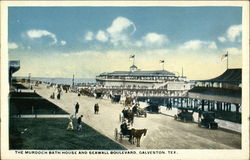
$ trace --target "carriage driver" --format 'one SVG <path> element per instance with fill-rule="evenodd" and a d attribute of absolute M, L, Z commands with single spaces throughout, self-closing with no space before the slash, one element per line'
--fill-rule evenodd
<path fill-rule="evenodd" d="M 132 143 L 132 140 L 131 142 L 132 138 L 132 134 L 131 130 L 132 130 L 130 123 L 127 122 L 127 120 L 124 120 L 120 127 L 121 129 L 122 134 L 125 135 L 129 135 L 129 142 Z"/>
<path fill-rule="evenodd" d="M 138 114 L 138 104 L 134 104 L 133 108 L 132 106 L 132 111 L 134 114 Z"/>

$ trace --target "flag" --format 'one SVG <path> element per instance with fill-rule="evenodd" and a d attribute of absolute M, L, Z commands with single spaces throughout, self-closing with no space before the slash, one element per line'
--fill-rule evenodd
<path fill-rule="evenodd" d="M 135 55 L 130 55 L 129 59 L 135 58 Z"/>
<path fill-rule="evenodd" d="M 165 61 L 164 60 L 160 60 L 160 63 L 164 63 Z"/>
<path fill-rule="evenodd" d="M 221 61 L 225 59 L 226 58 L 228 58 L 228 51 L 227 53 L 222 55 L 221 60 Z"/>

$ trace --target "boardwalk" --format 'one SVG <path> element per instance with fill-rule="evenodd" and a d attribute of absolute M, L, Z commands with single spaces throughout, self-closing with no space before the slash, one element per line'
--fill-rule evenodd
<path fill-rule="evenodd" d="M 148 114 L 147 118 L 135 118 L 134 128 L 147 128 L 148 130 L 146 137 L 142 137 L 140 149 L 228 149 L 241 148 L 241 135 L 227 132 L 220 130 L 209 130 L 204 128 L 200 128 L 194 123 L 184 123 L 175 121 L 172 117 L 167 116 L 159 114 Z M 78 97 L 76 93 L 63 93 L 60 100 L 55 99 L 53 100 L 49 98 L 55 88 L 48 88 L 47 89 L 45 85 L 41 85 L 35 88 L 37 93 L 43 97 L 48 99 L 69 113 L 73 114 L 75 110 L 74 106 L 77 101 L 80 104 L 79 115 L 84 114 L 83 121 L 101 133 L 114 140 L 114 132 L 115 128 L 119 128 L 120 124 L 119 119 L 119 115 L 124 107 L 120 104 L 112 104 L 109 100 L 99 99 L 83 96 Z M 126 139 L 121 142 L 126 148 L 131 149 L 138 149 L 135 145 L 131 145 Z M 94 114 L 94 103 L 99 103 L 100 109 L 100 114 Z"/>

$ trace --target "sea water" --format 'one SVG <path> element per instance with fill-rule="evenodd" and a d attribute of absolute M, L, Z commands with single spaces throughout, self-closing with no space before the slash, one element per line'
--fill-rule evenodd
<path fill-rule="evenodd" d="M 42 77 L 32 77 L 29 79 L 33 80 L 45 82 L 50 83 L 60 84 L 71 85 L 73 84 L 73 79 L 71 78 L 58 78 Z M 76 78 L 75 77 L 74 82 L 75 85 L 81 83 L 96 83 L 96 82 L 95 78 Z M 14 77 L 16 78 L 20 78 L 20 79 L 24 78 L 27 79 L 27 77 Z"/>

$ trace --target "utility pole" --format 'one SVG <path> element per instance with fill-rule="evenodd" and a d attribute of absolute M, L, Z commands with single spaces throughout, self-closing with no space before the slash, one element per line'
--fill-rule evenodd
<path fill-rule="evenodd" d="M 30 89 L 31 87 L 31 73 L 28 74 L 29 87 Z"/>
<path fill-rule="evenodd" d="M 183 66 L 182 68 L 182 78 L 183 76 Z"/>

